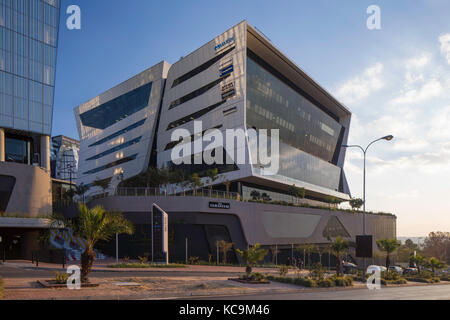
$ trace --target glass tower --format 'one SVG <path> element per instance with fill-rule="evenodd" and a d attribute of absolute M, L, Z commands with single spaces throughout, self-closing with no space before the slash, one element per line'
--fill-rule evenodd
<path fill-rule="evenodd" d="M 0 0 L 0 161 L 6 161 L 26 163 L 47 161 L 52 122 L 58 35 L 60 6 L 60 0 Z"/>

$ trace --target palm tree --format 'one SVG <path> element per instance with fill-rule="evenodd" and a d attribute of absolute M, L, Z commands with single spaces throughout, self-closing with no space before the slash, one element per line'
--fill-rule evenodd
<path fill-rule="evenodd" d="M 336 257 L 336 272 L 338 276 L 341 274 L 340 269 L 341 264 L 342 256 L 343 253 L 350 248 L 350 242 L 346 240 L 345 240 L 340 236 L 339 235 L 331 245 L 330 248 L 333 253 Z"/>
<path fill-rule="evenodd" d="M 219 249 L 223 254 L 223 263 L 226 264 L 227 262 L 227 253 L 232 249 L 233 245 L 233 243 L 231 242 L 226 242 L 225 240 L 222 240 L 218 241 L 217 245 L 219 248 Z"/>
<path fill-rule="evenodd" d="M 433 257 L 429 259 L 427 263 L 432 270 L 433 274 L 435 274 L 435 270 L 439 270 L 445 268 L 445 263 L 441 261 L 434 257 Z"/>
<path fill-rule="evenodd" d="M 246 264 L 246 272 L 249 276 L 250 275 L 252 271 L 252 266 L 256 264 L 266 256 L 267 252 L 267 250 L 260 248 L 260 244 L 256 243 L 253 247 L 251 247 L 246 250 L 242 250 L 238 249 L 236 250 L 241 257 L 241 258 Z"/>
<path fill-rule="evenodd" d="M 215 169 L 210 169 L 206 171 L 206 176 L 208 177 L 209 189 L 210 196 L 211 196 L 213 188 L 213 183 L 218 179 L 220 178 L 219 173 L 217 168 L 213 168 Z"/>
<path fill-rule="evenodd" d="M 79 184 L 81 185 L 76 186 L 75 193 L 76 195 L 81 196 L 83 204 L 85 201 L 85 194 L 90 188 L 89 186 L 84 184 L 84 183 Z"/>
<path fill-rule="evenodd" d="M 56 215 L 53 218 L 53 222 L 57 222 L 59 226 L 62 223 L 73 231 L 74 235 L 86 239 L 86 245 L 85 250 L 81 256 L 81 279 L 82 283 L 88 283 L 88 277 L 95 259 L 95 253 L 94 248 L 98 241 L 109 241 L 113 235 L 125 233 L 130 234 L 134 234 L 134 226 L 129 220 L 125 219 L 121 213 L 117 212 L 106 212 L 104 208 L 100 206 L 95 207 L 92 209 L 88 209 L 84 203 L 79 203 L 79 214 L 77 218 L 72 220 L 67 220 Z"/>
<path fill-rule="evenodd" d="M 386 254 L 386 268 L 389 268 L 390 264 L 390 255 L 394 252 L 400 247 L 401 243 L 395 239 L 383 239 L 381 240 L 377 240 L 376 242 L 381 251 L 385 252 Z"/>

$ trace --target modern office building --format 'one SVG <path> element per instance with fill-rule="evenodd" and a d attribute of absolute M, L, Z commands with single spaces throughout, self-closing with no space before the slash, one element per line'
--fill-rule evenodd
<path fill-rule="evenodd" d="M 17 216 L 37 217 L 52 212 L 50 166 L 50 138 L 52 127 L 53 107 L 60 7 L 59 0 L 1 0 L 0 5 L 0 212 L 13 213 Z M 45 224 L 41 221 L 32 219 L 23 221 L 0 218 L 0 231 L 4 240 L 17 246 L 28 247 L 23 244 L 24 238 L 31 239 L 23 230 L 35 230 Z M 16 237 L 12 243 L 12 237 Z"/>
<path fill-rule="evenodd" d="M 292 202 L 288 189 L 293 185 L 306 189 L 306 198 L 301 202 L 313 206 L 326 205 L 330 198 L 346 201 L 350 199 L 350 193 L 343 169 L 346 149 L 341 146 L 347 143 L 351 114 L 347 108 L 334 98 L 255 28 L 243 21 L 172 65 L 162 62 L 153 67 L 81 105 L 74 110 L 81 141 L 78 182 L 91 186 L 95 180 L 109 181 L 109 197 L 94 201 L 111 210 L 121 210 L 135 223 L 142 240 L 132 240 L 128 250 L 136 255 L 145 252 L 151 202 L 155 202 L 169 214 L 169 223 L 178 221 L 172 241 L 172 251 L 184 256 L 185 237 L 189 237 L 199 250 L 196 255 L 204 257 L 215 252 L 215 242 L 222 239 L 233 242 L 239 248 L 255 244 L 289 246 L 306 242 L 327 243 L 328 237 L 340 235 L 353 239 L 360 232 L 361 216 L 343 212 L 332 214 L 327 210 L 308 208 L 292 208 L 246 202 L 263 193 L 265 199 Z M 123 192 L 119 184 L 146 171 L 151 166 L 182 170 L 187 178 L 191 173 L 198 173 L 206 186 L 213 184 L 213 190 L 225 190 L 225 182 L 229 181 L 236 200 L 217 201 L 212 198 L 199 199 L 195 197 L 155 197 L 147 190 Z M 279 129 L 279 172 L 268 172 L 265 166 L 249 159 L 255 154 L 255 143 L 248 136 L 232 150 L 220 145 L 214 147 L 215 152 L 222 152 L 225 163 L 176 164 L 172 150 L 181 146 L 191 151 L 178 156 L 184 159 L 194 159 L 206 151 L 209 143 L 198 138 L 209 129 L 218 129 L 225 137 L 227 128 L 247 132 L 263 129 Z M 378 237 L 395 237 L 395 216 L 375 216 L 369 219 L 368 227 Z M 205 177 L 206 171 L 216 167 L 222 177 L 212 183 Z M 187 129 L 185 135 L 172 138 L 176 129 Z M 89 192 L 93 194 L 105 191 L 93 186 Z M 177 187 L 170 192 L 179 194 L 183 191 Z M 248 161 L 237 161 L 243 153 Z M 201 129 L 195 127 L 199 120 L 202 125 Z"/>
<path fill-rule="evenodd" d="M 60 135 L 61 136 L 52 137 L 51 154 L 51 177 L 57 179 L 62 180 L 66 180 L 70 182 L 75 182 L 77 178 L 78 167 L 79 157 L 80 141 L 64 136 Z"/>

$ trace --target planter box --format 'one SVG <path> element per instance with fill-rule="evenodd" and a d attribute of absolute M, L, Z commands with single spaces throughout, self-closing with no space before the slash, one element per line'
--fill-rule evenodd
<path fill-rule="evenodd" d="M 251 280 L 247 280 L 236 278 L 229 278 L 228 280 L 234 281 L 247 284 L 270 284 L 270 281 L 265 280 L 264 282 Z"/>

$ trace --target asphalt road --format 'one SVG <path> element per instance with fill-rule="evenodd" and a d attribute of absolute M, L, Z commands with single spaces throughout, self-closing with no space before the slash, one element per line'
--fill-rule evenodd
<path fill-rule="evenodd" d="M 257 294 L 253 295 L 220 297 L 211 297 L 204 300 L 450 300 L 450 285 L 444 285 L 424 285 L 401 287 L 382 288 L 379 290 L 357 289 L 344 289 L 311 291 L 296 293 Z"/>

